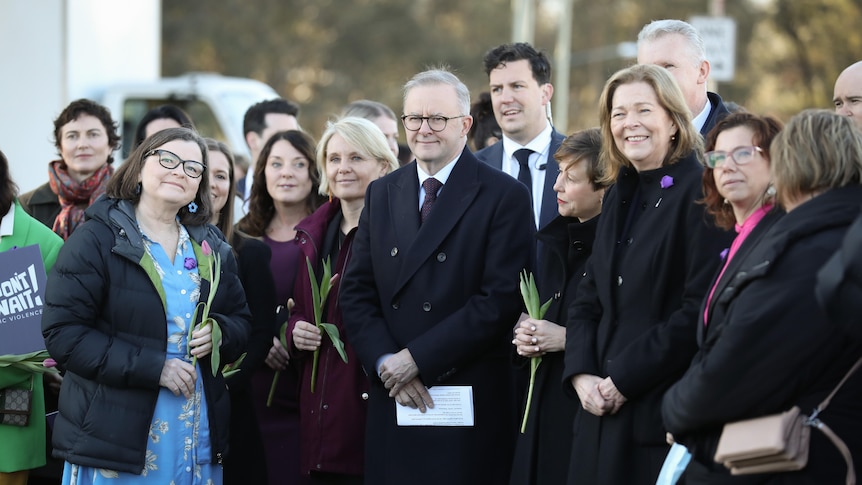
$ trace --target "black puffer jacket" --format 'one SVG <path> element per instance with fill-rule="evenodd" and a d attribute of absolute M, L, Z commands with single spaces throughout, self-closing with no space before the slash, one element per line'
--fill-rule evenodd
<path fill-rule="evenodd" d="M 66 371 L 53 436 L 54 456 L 75 464 L 140 474 L 144 466 L 148 432 L 159 392 L 159 379 L 166 357 L 167 332 L 165 307 L 153 282 L 140 264 L 145 251 L 134 217 L 134 207 L 127 201 L 101 198 L 87 210 L 88 221 L 77 229 L 63 247 L 47 282 L 45 308 L 42 325 L 48 351 Z M 248 338 L 250 317 L 244 293 L 237 276 L 236 262 L 220 232 L 209 226 L 186 226 L 191 238 L 199 243 L 205 238 L 222 257 L 222 273 L 211 313 L 222 329 L 221 360 L 225 363 L 234 361 L 244 349 Z M 213 460 L 220 462 L 228 443 L 229 398 L 222 376 L 213 377 L 209 371 L 210 362 L 207 356 L 200 364 L 209 413 Z M 209 283 L 202 278 L 200 301 L 207 301 Z"/>

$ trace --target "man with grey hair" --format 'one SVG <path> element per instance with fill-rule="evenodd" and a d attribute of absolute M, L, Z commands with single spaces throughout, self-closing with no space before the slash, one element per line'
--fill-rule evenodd
<path fill-rule="evenodd" d="M 347 335 L 369 378 L 365 484 L 448 484 L 507 483 L 514 446 L 516 415 L 511 395 L 510 340 L 521 306 L 517 280 L 518 272 L 529 267 L 534 248 L 535 227 L 527 188 L 516 179 L 477 160 L 465 145 L 471 124 L 469 91 L 457 77 L 445 70 L 431 70 L 417 74 L 404 86 L 403 124 L 416 161 L 370 184 L 339 296 Z"/>
<path fill-rule="evenodd" d="M 718 94 L 707 91 L 707 81 L 710 70 L 710 65 L 706 57 L 703 39 L 694 27 L 686 22 L 674 19 L 655 20 L 643 27 L 638 36 L 637 63 L 642 64 L 653 64 L 666 68 L 676 80 L 684 96 L 692 115 L 692 122 L 702 135 L 706 135 L 716 123 L 730 113 Z"/>

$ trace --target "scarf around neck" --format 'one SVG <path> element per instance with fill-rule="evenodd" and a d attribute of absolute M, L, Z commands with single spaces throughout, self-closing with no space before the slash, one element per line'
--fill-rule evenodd
<path fill-rule="evenodd" d="M 105 164 L 85 180 L 79 182 L 69 175 L 65 163 L 61 160 L 49 163 L 49 184 L 52 191 L 58 195 L 61 210 L 54 222 L 52 230 L 66 240 L 71 233 L 83 222 L 85 209 L 101 195 L 105 193 L 107 182 L 113 172 L 113 167 L 109 164 Z"/>

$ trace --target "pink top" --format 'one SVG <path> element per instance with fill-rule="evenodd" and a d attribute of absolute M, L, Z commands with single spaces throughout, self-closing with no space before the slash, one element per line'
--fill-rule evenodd
<path fill-rule="evenodd" d="M 736 224 L 735 229 L 738 234 L 733 241 L 728 253 L 723 267 L 708 295 L 703 315 L 704 325 L 707 325 L 708 319 L 708 312 L 713 294 L 719 281 L 720 281 L 731 260 L 740 247 L 756 226 L 771 209 L 774 205 L 766 205 L 759 208 L 746 219 L 741 225 Z"/>

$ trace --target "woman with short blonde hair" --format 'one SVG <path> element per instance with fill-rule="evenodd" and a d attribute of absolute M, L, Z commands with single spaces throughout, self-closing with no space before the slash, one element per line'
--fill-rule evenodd
<path fill-rule="evenodd" d="M 322 320 L 337 327 L 341 340 L 346 341 L 340 305 L 337 298 L 341 278 L 350 258 L 352 245 L 364 205 L 366 191 L 370 183 L 398 168 L 397 160 L 388 147 L 381 131 L 371 122 L 364 118 L 347 117 L 328 124 L 318 146 L 317 163 L 321 176 L 320 193 L 329 195 L 330 200 L 296 226 L 297 242 L 303 253 L 302 270 L 298 272 L 294 287 L 295 306 L 288 324 L 289 351 L 301 367 L 300 408 L 300 429 L 303 446 L 300 456 L 301 472 L 309 477 L 312 484 L 363 484 L 364 465 L 365 421 L 367 409 L 368 382 L 360 363 L 350 344 L 345 342 L 346 362 L 342 360 L 330 337 L 323 334 L 315 324 L 312 285 L 319 285 L 322 281 L 313 281 L 305 268 L 307 263 L 320 279 L 325 262 L 329 263 L 333 277 L 330 297 L 323 303 Z M 313 372 L 313 355 L 319 351 L 317 374 Z"/>

